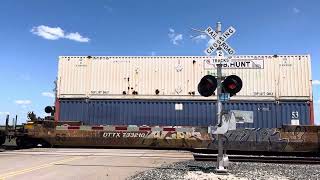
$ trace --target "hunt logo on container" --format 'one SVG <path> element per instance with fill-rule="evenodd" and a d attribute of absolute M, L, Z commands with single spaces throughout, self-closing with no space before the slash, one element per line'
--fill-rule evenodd
<path fill-rule="evenodd" d="M 232 58 L 228 59 L 208 59 L 204 60 L 204 69 L 214 69 L 218 66 L 216 65 L 221 63 L 223 68 L 232 69 L 240 69 L 238 68 L 245 69 L 263 69 L 264 67 L 264 60 L 262 59 L 240 59 Z"/>

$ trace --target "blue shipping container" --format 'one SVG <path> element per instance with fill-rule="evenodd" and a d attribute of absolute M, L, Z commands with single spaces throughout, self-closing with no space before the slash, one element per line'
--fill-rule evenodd
<path fill-rule="evenodd" d="M 66 99 L 60 99 L 59 121 L 81 121 L 87 125 L 148 125 L 171 126 L 203 126 L 216 125 L 216 105 L 214 101 L 197 101 L 175 100 L 110 100 Z M 254 123 L 238 124 L 237 127 L 258 128 L 278 128 L 285 124 L 291 124 L 291 120 L 299 120 L 300 125 L 310 125 L 310 103 L 298 101 L 294 102 L 254 101 L 231 101 L 224 104 L 224 110 L 242 110 L 254 112 Z"/>

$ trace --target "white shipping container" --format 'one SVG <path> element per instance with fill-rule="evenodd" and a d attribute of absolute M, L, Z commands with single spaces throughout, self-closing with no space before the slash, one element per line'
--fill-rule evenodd
<path fill-rule="evenodd" d="M 200 96 L 197 90 L 197 86 L 201 78 L 207 74 L 216 74 L 215 64 L 219 63 L 219 60 L 206 56 L 91 56 L 60 56 L 59 60 L 57 98 L 89 98 L 108 99 L 112 98 L 153 99 L 209 99 Z M 282 55 L 278 56 L 266 55 L 240 55 L 222 61 L 223 67 L 222 73 L 226 76 L 233 74 L 238 75 L 243 81 L 243 89 L 236 95 L 230 99 L 253 100 L 312 100 L 311 69 L 311 60 L 309 55 Z"/>

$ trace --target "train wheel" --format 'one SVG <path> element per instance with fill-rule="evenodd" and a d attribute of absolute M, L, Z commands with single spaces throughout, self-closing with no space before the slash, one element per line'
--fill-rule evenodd
<path fill-rule="evenodd" d="M 23 149 L 27 148 L 31 148 L 36 147 L 37 144 L 36 143 L 33 139 L 28 138 L 24 137 L 17 137 L 16 140 L 17 147 Z"/>
<path fill-rule="evenodd" d="M 21 137 L 17 137 L 16 140 L 16 144 L 19 149 L 21 148 L 25 148 L 25 138 Z"/>
<path fill-rule="evenodd" d="M 23 139 L 21 137 L 17 137 L 16 140 L 16 144 L 18 148 L 22 148 L 23 144 Z"/>

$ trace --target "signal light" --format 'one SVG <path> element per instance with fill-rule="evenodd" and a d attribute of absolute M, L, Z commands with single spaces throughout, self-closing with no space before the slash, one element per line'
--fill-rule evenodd
<path fill-rule="evenodd" d="M 235 95 L 237 93 L 242 89 L 242 82 L 241 78 L 235 75 L 230 75 L 225 78 L 221 85 L 221 92 L 224 93 L 229 93 L 230 95 L 230 97 Z M 201 96 L 208 97 L 214 94 L 215 89 L 216 91 L 217 85 L 217 80 L 214 76 L 210 75 L 205 75 L 200 81 L 198 85 L 198 92 L 199 92 Z"/>
<path fill-rule="evenodd" d="M 229 93 L 230 95 L 230 97 L 234 95 L 240 91 L 242 87 L 242 82 L 241 78 L 235 75 L 231 75 L 227 77 L 226 77 L 224 81 L 222 83 L 222 93 Z"/>
<path fill-rule="evenodd" d="M 48 113 L 54 113 L 55 111 L 54 107 L 52 106 L 46 106 L 45 108 L 45 112 Z"/>
<path fill-rule="evenodd" d="M 207 75 L 203 77 L 200 81 L 198 85 L 198 92 L 199 92 L 201 96 L 208 97 L 212 95 L 213 95 L 214 92 L 217 87 L 217 81 L 215 77 L 211 75 Z"/>

